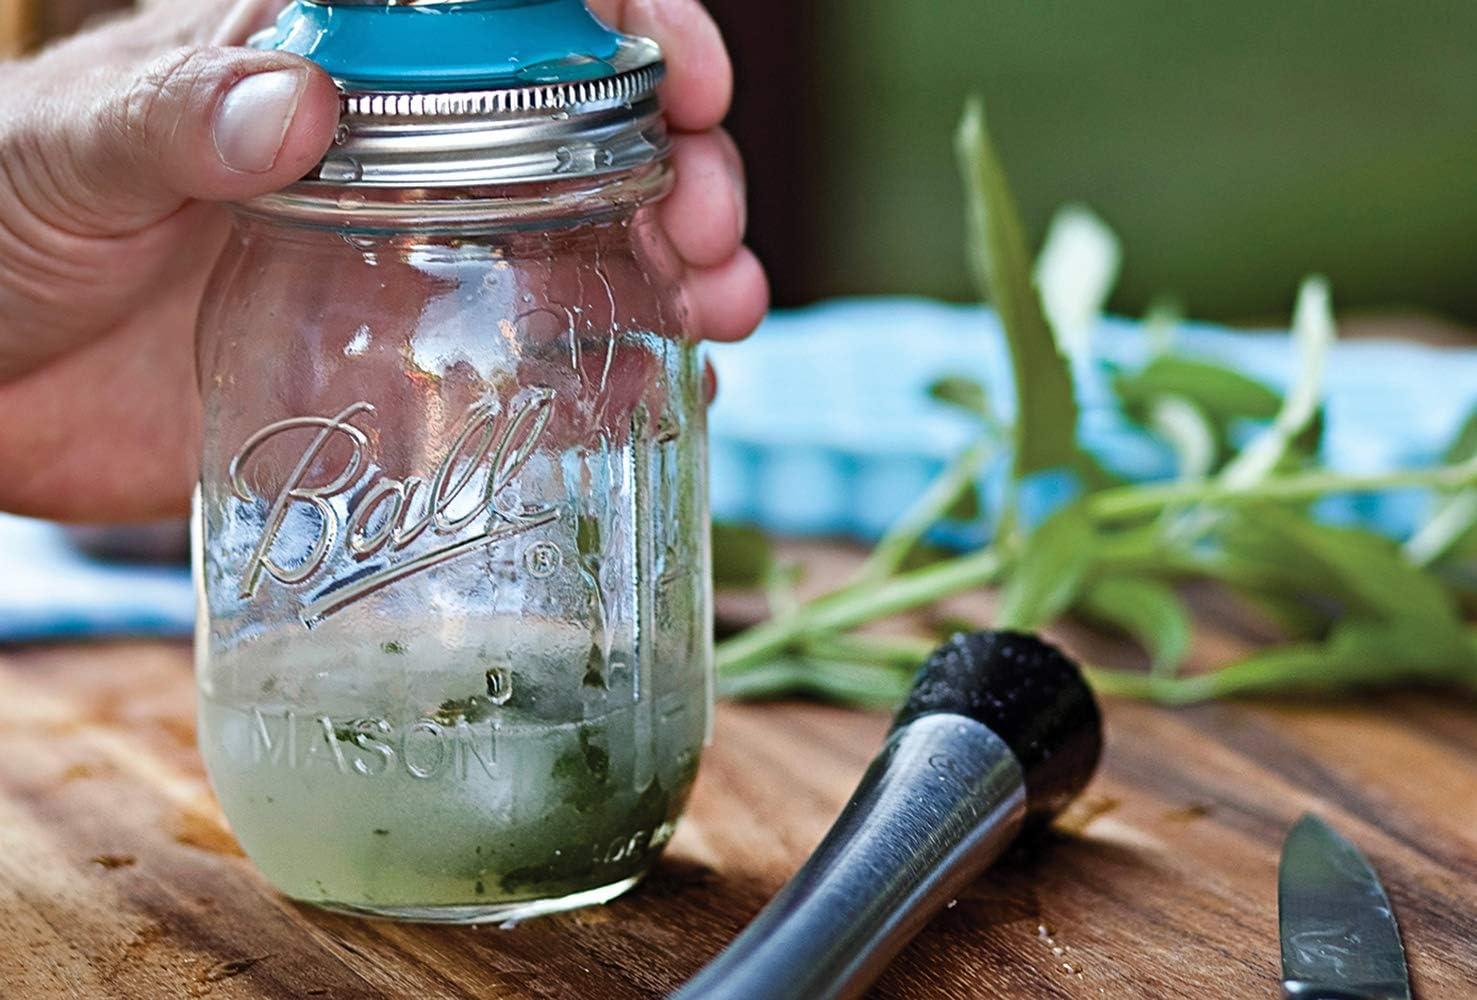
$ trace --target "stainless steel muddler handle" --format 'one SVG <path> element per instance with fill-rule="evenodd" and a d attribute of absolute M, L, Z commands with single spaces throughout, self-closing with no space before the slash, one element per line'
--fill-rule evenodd
<path fill-rule="evenodd" d="M 1038 638 L 1014 633 L 983 632 L 957 636 L 929 657 L 884 746 L 817 851 L 741 935 L 671 1000 L 828 1000 L 858 996 L 935 913 L 986 870 L 1022 831 L 1044 825 L 1087 784 L 1102 750 L 1099 710 L 1077 667 Z"/>

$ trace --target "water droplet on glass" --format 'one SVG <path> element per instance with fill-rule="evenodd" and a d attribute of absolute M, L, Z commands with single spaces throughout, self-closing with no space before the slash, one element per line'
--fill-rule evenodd
<path fill-rule="evenodd" d="M 574 167 L 574 153 L 566 146 L 560 146 L 555 150 L 556 165 L 554 171 L 556 173 L 563 173 L 571 171 Z"/>
<path fill-rule="evenodd" d="M 681 425 L 676 415 L 670 410 L 664 410 L 655 424 L 653 435 L 654 442 L 659 445 L 669 444 L 679 439 L 681 435 Z"/>
<path fill-rule="evenodd" d="M 342 195 L 337 200 L 337 208 L 342 211 L 351 212 L 362 209 L 365 205 L 365 200 L 362 196 L 356 195 Z"/>
<path fill-rule="evenodd" d="M 352 183 L 362 180 L 363 172 L 361 164 L 355 159 L 345 156 L 336 156 L 327 158 L 322 164 L 319 173 L 320 179 L 332 183 Z"/>
<path fill-rule="evenodd" d="M 609 75 L 612 68 L 608 62 L 593 56 L 581 54 L 570 54 L 559 58 L 546 60 L 522 67 L 516 74 L 520 81 L 530 83 L 566 83 L 574 81 L 597 79 Z M 519 61 L 509 59 L 515 66 Z"/>
<path fill-rule="evenodd" d="M 612 165 L 615 159 L 614 154 L 610 149 L 600 149 L 597 154 L 597 161 L 600 166 L 604 167 L 608 167 Z"/>
<path fill-rule="evenodd" d="M 349 125 L 341 123 L 337 127 L 335 132 L 334 141 L 336 145 L 343 145 L 351 135 Z"/>
<path fill-rule="evenodd" d="M 597 690 L 608 690 L 609 684 L 606 674 L 607 662 L 605 654 L 598 644 L 592 644 L 587 663 L 587 669 L 582 682 L 584 687 Z"/>
<path fill-rule="evenodd" d="M 507 704 L 513 693 L 512 675 L 506 668 L 496 667 L 486 670 L 487 695 L 490 701 L 495 705 L 501 706 Z"/>

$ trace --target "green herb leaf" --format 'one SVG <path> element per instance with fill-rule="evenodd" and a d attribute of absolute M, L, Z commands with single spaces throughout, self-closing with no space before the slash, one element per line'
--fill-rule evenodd
<path fill-rule="evenodd" d="M 1179 478 L 1183 481 L 1197 481 L 1206 479 L 1214 468 L 1219 449 L 1217 433 L 1204 411 L 1192 401 L 1184 397 L 1170 395 L 1157 398 L 1149 408 L 1148 425 L 1168 441 L 1176 453 Z"/>
<path fill-rule="evenodd" d="M 1091 352 L 1091 338 L 1119 277 L 1122 259 L 1121 244 L 1113 230 L 1088 208 L 1081 205 L 1068 205 L 1060 209 L 1053 218 L 1036 265 L 1035 278 L 1044 310 L 1060 348 L 1076 363 L 1086 362 Z"/>
<path fill-rule="evenodd" d="M 1405 550 L 1408 558 L 1419 567 L 1430 567 L 1460 550 L 1469 539 L 1477 539 L 1477 490 L 1469 489 L 1437 501 L 1435 512 L 1427 521 L 1406 543 Z M 1443 457 L 1448 464 L 1460 464 L 1477 460 L 1477 409 L 1473 409 L 1448 446 Z"/>
<path fill-rule="evenodd" d="M 1173 348 L 1184 319 L 1184 305 L 1177 297 L 1161 294 L 1152 299 L 1144 316 L 1143 323 L 1152 354 L 1156 356 L 1166 354 Z"/>
<path fill-rule="evenodd" d="M 1293 337 L 1301 356 L 1301 369 L 1272 426 L 1260 435 L 1230 463 L 1222 473 L 1223 482 L 1234 488 L 1243 488 L 1263 480 L 1280 465 L 1291 447 L 1319 418 L 1319 402 L 1327 351 L 1336 337 L 1336 328 L 1327 281 L 1320 277 L 1310 277 L 1304 281 L 1299 294 L 1293 325 Z"/>
<path fill-rule="evenodd" d="M 1181 705 L 1227 697 L 1291 692 L 1306 693 L 1337 693 L 1368 686 L 1405 682 L 1477 684 L 1477 641 L 1468 633 L 1464 645 L 1447 650 L 1431 651 L 1424 630 L 1418 623 L 1404 622 L 1385 623 L 1351 622 L 1340 624 L 1326 642 L 1272 648 L 1230 666 L 1190 677 L 1159 677 L 1119 671 L 1090 671 L 1089 680 L 1102 692 L 1154 699 L 1163 703 Z"/>
<path fill-rule="evenodd" d="M 463 699 L 450 699 L 443 702 L 431 718 L 442 725 L 453 726 L 463 721 L 471 724 L 476 724 L 485 721 L 494 715 L 496 707 L 490 699 L 482 695 L 473 695 Z"/>
<path fill-rule="evenodd" d="M 600 519 L 596 515 L 583 514 L 577 519 L 576 534 L 576 542 L 579 553 L 584 561 L 597 560 L 603 555 L 602 527 Z"/>
<path fill-rule="evenodd" d="M 719 693 L 724 697 L 740 700 L 765 699 L 781 697 L 808 697 L 868 708 L 889 708 L 897 705 L 905 698 L 912 684 L 912 672 L 888 666 L 861 662 L 840 662 L 817 658 L 785 657 L 739 671 L 727 672 L 720 677 Z"/>
<path fill-rule="evenodd" d="M 1418 623 L 1426 630 L 1426 646 L 1448 648 L 1461 642 L 1462 627 L 1456 604 L 1440 582 L 1411 564 L 1393 541 L 1366 531 L 1317 523 L 1296 512 L 1274 507 L 1260 507 L 1235 519 L 1235 527 L 1224 533 L 1228 549 L 1253 555 L 1298 580 L 1310 596 L 1342 600 L 1354 615 L 1392 622 Z"/>
<path fill-rule="evenodd" d="M 1284 472 L 1315 465 L 1320 451 L 1327 424 L 1325 410 L 1320 406 L 1315 412 L 1303 430 L 1289 439 L 1287 453 L 1278 468 Z"/>
<path fill-rule="evenodd" d="M 993 439 L 987 436 L 978 440 L 951 462 L 918 500 L 889 528 L 856 575 L 857 582 L 882 580 L 898 571 L 917 550 L 928 532 L 942 519 L 977 520 L 982 514 L 982 505 L 976 482 L 995 450 Z"/>
<path fill-rule="evenodd" d="M 961 410 L 991 426 L 995 426 L 996 418 L 991 407 L 986 389 L 979 381 L 963 376 L 945 376 L 933 382 L 928 389 L 929 396 L 935 400 Z"/>
<path fill-rule="evenodd" d="M 763 532 L 753 526 L 719 522 L 712 524 L 712 543 L 715 586 L 734 588 L 758 588 L 768 583 L 775 561 L 772 546 Z"/>
<path fill-rule="evenodd" d="M 1461 547 L 1465 540 L 1477 534 L 1477 490 L 1468 490 L 1440 501 L 1435 513 L 1406 543 L 1405 552 L 1408 559 L 1414 564 L 1423 568 L 1434 565 Z"/>
<path fill-rule="evenodd" d="M 894 667 L 912 673 L 929 657 L 936 647 L 936 643 L 923 639 L 906 636 L 888 636 L 868 634 L 858 634 L 814 640 L 806 645 L 806 652 L 810 657 L 839 662 L 858 662 Z"/>
<path fill-rule="evenodd" d="M 1176 672 L 1188 652 L 1191 635 L 1191 619 L 1183 601 L 1175 591 L 1160 581 L 1144 576 L 1119 575 L 1094 581 L 1083 591 L 1077 609 L 1093 622 L 1122 631 L 1134 639 L 1150 653 L 1154 675 L 1169 676 Z"/>
<path fill-rule="evenodd" d="M 559 790 L 564 800 L 580 812 L 590 812 L 602 804 L 609 796 L 610 759 L 608 751 L 596 741 L 590 729 L 583 726 L 578 729 L 578 746 L 569 748 L 555 760 L 551 775 L 559 783 Z M 596 731 L 600 737 L 604 739 L 604 731 Z"/>
<path fill-rule="evenodd" d="M 1459 464 L 1477 458 L 1477 407 L 1468 416 L 1448 446 L 1443 457 L 1447 464 Z"/>
<path fill-rule="evenodd" d="M 1055 619 L 1075 602 L 1094 560 L 1096 541 L 1092 524 L 1083 504 L 1079 502 L 1064 507 L 1041 524 L 1028 538 L 1005 588 L 997 621 L 998 627 L 1026 631 L 1033 630 Z"/>
<path fill-rule="evenodd" d="M 1016 407 L 1012 475 L 989 547 L 909 569 L 928 550 L 921 538 L 941 518 L 972 511 L 973 455 L 962 456 L 885 538 L 859 578 L 838 590 L 783 609 L 781 615 L 723 643 L 718 650 L 721 692 L 738 698 L 805 694 L 874 706 L 902 698 L 923 652 L 916 643 L 853 633 L 858 627 L 986 586 L 1004 584 L 999 625 L 1030 630 L 1072 608 L 1134 636 L 1150 651 L 1155 670 L 1147 674 L 1094 670 L 1090 677 L 1104 690 L 1176 703 L 1297 688 L 1320 691 L 1407 681 L 1477 684 L 1477 636 L 1462 622 L 1458 594 L 1477 594 L 1477 577 L 1453 555 L 1477 559 L 1477 446 L 1477 413 L 1466 423 L 1443 466 L 1344 476 L 1317 464 L 1325 419 L 1319 404 L 1324 363 L 1335 333 L 1327 283 L 1312 277 L 1301 288 L 1292 331 L 1302 366 L 1285 398 L 1245 375 L 1207 362 L 1170 355 L 1179 312 L 1149 321 L 1153 361 L 1114 383 L 1126 412 L 1170 441 L 1181 460 L 1179 482 L 1120 484 L 1076 443 L 1079 415 L 1063 344 L 1079 358 L 1116 264 L 1116 242 L 1096 220 L 1064 215 L 1042 256 L 1035 285 L 1019 216 L 986 129 L 982 104 L 976 99 L 967 106 L 956 143 L 966 187 L 970 261 L 983 294 L 996 306 L 1009 348 Z M 1177 674 L 1190 640 L 1189 615 L 1169 579 L 1207 580 L 1231 587 L 1274 611 L 1302 640 L 1207 675 Z M 1452 495 L 1405 552 L 1388 538 L 1316 522 L 1313 503 L 1324 496 L 1413 488 Z M 1027 476 L 1063 469 L 1076 473 L 1083 495 L 1022 539 L 1016 497 Z M 950 376 L 929 388 L 932 397 L 980 418 L 987 439 L 999 430 L 984 389 L 971 379 Z M 1269 423 L 1248 447 L 1228 460 L 1241 421 Z M 761 581 L 771 560 L 754 558 L 748 578 Z"/>
<path fill-rule="evenodd" d="M 943 513 L 943 519 L 962 522 L 972 522 L 978 520 L 983 512 L 983 504 L 977 485 L 971 482 L 967 484 L 962 492 Z"/>
<path fill-rule="evenodd" d="M 1194 403 L 1212 420 L 1223 427 L 1237 420 L 1273 420 L 1282 407 L 1282 398 L 1267 386 L 1238 372 L 1209 362 L 1173 355 L 1160 355 L 1138 372 L 1119 374 L 1112 380 L 1115 393 L 1129 412 L 1146 412 L 1156 399 L 1167 396 L 1182 397 Z"/>
<path fill-rule="evenodd" d="M 1015 202 L 987 131 L 983 102 L 976 97 L 968 103 L 957 136 L 957 148 L 966 187 L 970 258 L 980 290 L 993 303 L 1000 318 L 1010 350 L 1016 399 L 1016 417 L 1013 430 L 1014 468 L 1017 479 L 1035 472 L 1077 466 L 1079 452 L 1076 436 L 1078 410 L 1068 367 L 1048 324 L 1032 276 L 1032 265 Z"/>
<path fill-rule="evenodd" d="M 765 578 L 763 587 L 768 602 L 770 613 L 775 617 L 783 617 L 793 612 L 800 605 L 796 590 L 803 577 L 803 566 L 796 562 L 773 562 Z"/>
<path fill-rule="evenodd" d="M 1334 623 L 1326 606 L 1319 608 L 1319 603 L 1298 592 L 1269 585 L 1263 589 L 1232 587 L 1246 602 L 1269 618 L 1284 639 L 1295 641 L 1309 640 L 1326 636 Z"/>

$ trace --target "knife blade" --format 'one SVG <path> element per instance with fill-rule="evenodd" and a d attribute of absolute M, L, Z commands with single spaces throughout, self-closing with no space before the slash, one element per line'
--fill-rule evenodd
<path fill-rule="evenodd" d="M 1319 818 L 1308 813 L 1292 828 L 1284 843 L 1279 870 L 1279 910 L 1284 996 L 1290 1000 L 1412 1000 L 1403 944 L 1391 905 L 1379 878 L 1358 849 Z"/>

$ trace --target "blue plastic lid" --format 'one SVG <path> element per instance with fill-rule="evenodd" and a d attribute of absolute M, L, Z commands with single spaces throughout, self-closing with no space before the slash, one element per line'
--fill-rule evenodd
<path fill-rule="evenodd" d="M 318 63 L 345 88 L 354 91 L 422 92 L 498 89 L 606 78 L 631 67 L 620 64 L 629 40 L 598 21 L 581 0 L 401 0 L 397 3 L 368 0 L 297 0 L 285 9 L 274 28 L 252 39 L 256 47 L 292 52 Z"/>

